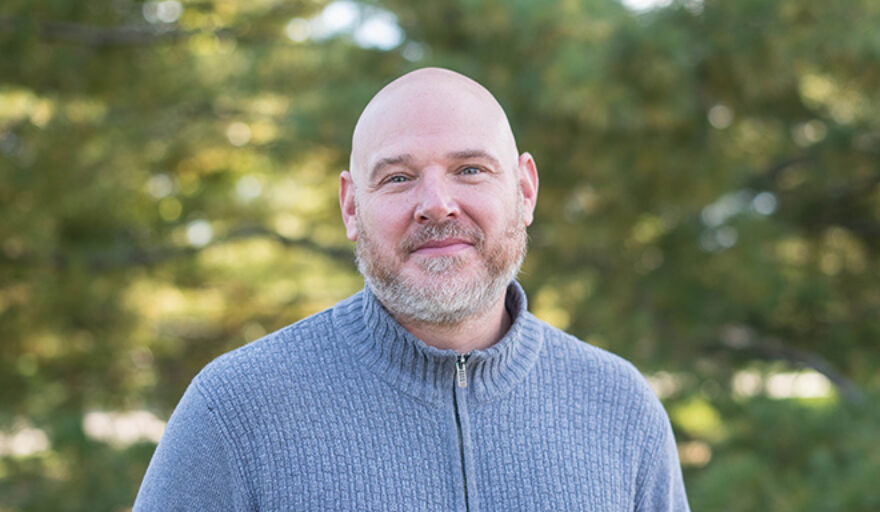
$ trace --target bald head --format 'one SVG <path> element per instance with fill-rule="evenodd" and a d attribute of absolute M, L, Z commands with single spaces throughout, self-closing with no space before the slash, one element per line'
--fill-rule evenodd
<path fill-rule="evenodd" d="M 353 180 L 358 183 L 369 177 L 370 170 L 382 160 L 407 154 L 412 147 L 452 151 L 481 151 L 491 154 L 504 168 L 511 169 L 516 165 L 518 155 L 515 140 L 504 110 L 488 90 L 470 78 L 449 70 L 438 68 L 424 68 L 409 73 L 393 81 L 376 94 L 363 111 L 354 130 L 350 166 Z"/>

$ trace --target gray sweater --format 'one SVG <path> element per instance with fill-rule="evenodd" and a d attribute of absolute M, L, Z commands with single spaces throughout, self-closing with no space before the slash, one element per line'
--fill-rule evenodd
<path fill-rule="evenodd" d="M 580 341 L 536 319 L 527 311 L 524 291 L 514 282 L 508 290 L 507 307 L 514 320 L 506 337 L 486 350 L 474 351 L 457 364 L 457 353 L 428 346 L 407 332 L 388 313 L 368 288 L 331 308 L 215 359 L 193 380 L 173 414 L 146 473 L 134 507 L 135 511 L 209 510 L 532 511 L 688 511 L 674 437 L 664 409 L 635 368 L 618 357 Z"/>

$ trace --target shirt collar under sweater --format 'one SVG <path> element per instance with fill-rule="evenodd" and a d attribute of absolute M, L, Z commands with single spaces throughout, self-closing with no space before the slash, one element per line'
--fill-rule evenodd
<path fill-rule="evenodd" d="M 428 345 L 404 329 L 387 311 L 367 285 L 364 290 L 334 308 L 335 321 L 343 339 L 347 340 L 356 360 L 389 384 L 412 396 L 427 402 L 448 399 L 454 385 L 456 352 L 452 350 L 441 350 Z M 510 328 L 500 341 L 485 349 L 470 352 L 467 361 L 468 395 L 479 401 L 487 401 L 503 395 L 523 380 L 535 364 L 543 344 L 543 330 L 538 320 L 528 313 L 525 293 L 515 280 L 507 287 L 506 306 L 512 320 Z"/>

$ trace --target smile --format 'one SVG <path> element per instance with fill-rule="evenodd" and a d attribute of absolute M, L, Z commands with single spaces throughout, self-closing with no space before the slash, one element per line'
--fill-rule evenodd
<path fill-rule="evenodd" d="M 413 254 L 428 256 L 442 256 L 455 254 L 473 247 L 471 243 L 463 239 L 455 238 L 440 240 L 431 240 L 421 245 L 413 251 Z"/>

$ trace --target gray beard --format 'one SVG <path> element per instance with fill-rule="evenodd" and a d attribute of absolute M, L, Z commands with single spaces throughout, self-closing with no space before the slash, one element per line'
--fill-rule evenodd
<path fill-rule="evenodd" d="M 441 256 L 428 259 L 420 266 L 430 278 L 427 284 L 415 284 L 379 258 L 374 244 L 358 217 L 359 233 L 356 248 L 356 263 L 367 284 L 380 301 L 393 316 L 410 321 L 434 325 L 453 325 L 486 312 L 504 293 L 508 285 L 518 273 L 526 252 L 526 229 L 519 221 L 521 217 L 518 211 L 514 222 L 510 224 L 498 246 L 490 249 L 491 254 L 487 255 L 483 233 L 463 228 L 456 221 L 427 225 L 397 248 L 399 253 L 406 254 L 426 241 L 448 237 L 461 237 L 471 241 L 482 259 L 480 272 L 471 279 L 458 279 L 451 277 L 467 262 L 462 256 Z"/>

